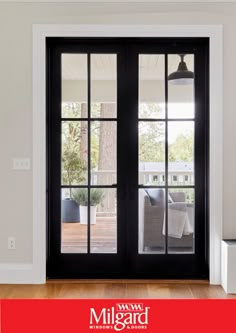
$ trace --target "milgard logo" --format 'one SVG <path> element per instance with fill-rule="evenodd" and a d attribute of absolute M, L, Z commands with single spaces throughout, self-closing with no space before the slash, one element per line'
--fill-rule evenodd
<path fill-rule="evenodd" d="M 116 331 L 121 331 L 126 328 L 127 329 L 147 329 L 148 325 L 148 321 L 149 311 L 150 307 L 146 307 L 141 303 L 117 303 L 114 307 L 108 308 L 105 307 L 98 311 L 93 308 L 90 309 L 90 324 L 89 329 L 113 329 Z"/>

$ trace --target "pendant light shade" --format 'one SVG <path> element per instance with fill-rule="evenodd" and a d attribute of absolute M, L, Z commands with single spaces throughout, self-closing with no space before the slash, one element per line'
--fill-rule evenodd
<path fill-rule="evenodd" d="M 178 67 L 177 71 L 174 72 L 169 75 L 168 78 L 169 83 L 177 85 L 188 85 L 193 84 L 194 74 L 193 72 L 188 70 L 186 63 L 185 64 L 184 59 L 185 55 L 183 54 L 178 55 L 180 56 L 181 60 L 178 66 Z"/>

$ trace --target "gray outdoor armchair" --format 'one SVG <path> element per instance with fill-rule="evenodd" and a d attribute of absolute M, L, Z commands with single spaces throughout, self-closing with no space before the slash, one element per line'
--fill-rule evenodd
<path fill-rule="evenodd" d="M 140 252 L 165 249 L 165 238 L 163 225 L 165 217 L 165 197 L 163 189 L 151 189 L 145 190 L 143 189 L 139 191 L 139 242 L 140 240 L 139 248 Z M 186 213 L 192 226 L 194 225 L 194 209 L 193 204 L 187 204 L 186 201 L 184 192 L 170 192 L 170 200 L 168 204 L 168 208 L 171 213 L 178 210 L 182 210 L 185 206 Z M 188 235 L 183 235 L 179 238 L 168 236 L 168 248 L 181 248 L 190 250 L 193 246 L 193 232 Z M 174 218 L 172 223 L 175 223 Z"/>

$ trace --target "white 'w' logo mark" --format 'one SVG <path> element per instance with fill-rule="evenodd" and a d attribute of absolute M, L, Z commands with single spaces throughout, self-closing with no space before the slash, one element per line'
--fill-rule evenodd
<path fill-rule="evenodd" d="M 139 311 L 137 312 L 142 311 L 144 310 L 143 308 L 143 304 L 141 303 L 118 303 L 120 304 L 116 304 L 116 307 L 117 311 Z"/>

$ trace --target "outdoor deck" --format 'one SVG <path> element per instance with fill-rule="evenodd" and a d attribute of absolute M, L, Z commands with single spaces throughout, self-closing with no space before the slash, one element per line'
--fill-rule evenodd
<path fill-rule="evenodd" d="M 95 225 L 91 225 L 91 253 L 116 253 L 116 217 L 97 217 Z M 62 223 L 62 253 L 87 253 L 87 225 L 82 225 L 79 223 Z"/>
<path fill-rule="evenodd" d="M 91 241 L 90 243 L 91 253 L 116 253 L 117 251 L 116 245 L 117 239 L 117 228 L 116 217 L 106 217 L 96 217 L 96 224 L 91 225 Z M 78 223 L 62 223 L 62 244 L 61 253 L 88 253 L 87 248 L 87 225 Z M 170 253 L 194 253 L 192 248 L 179 247 L 177 248 L 169 248 Z M 163 247 L 159 248 L 146 249 L 145 253 L 150 253 L 163 254 L 165 251 Z"/>

